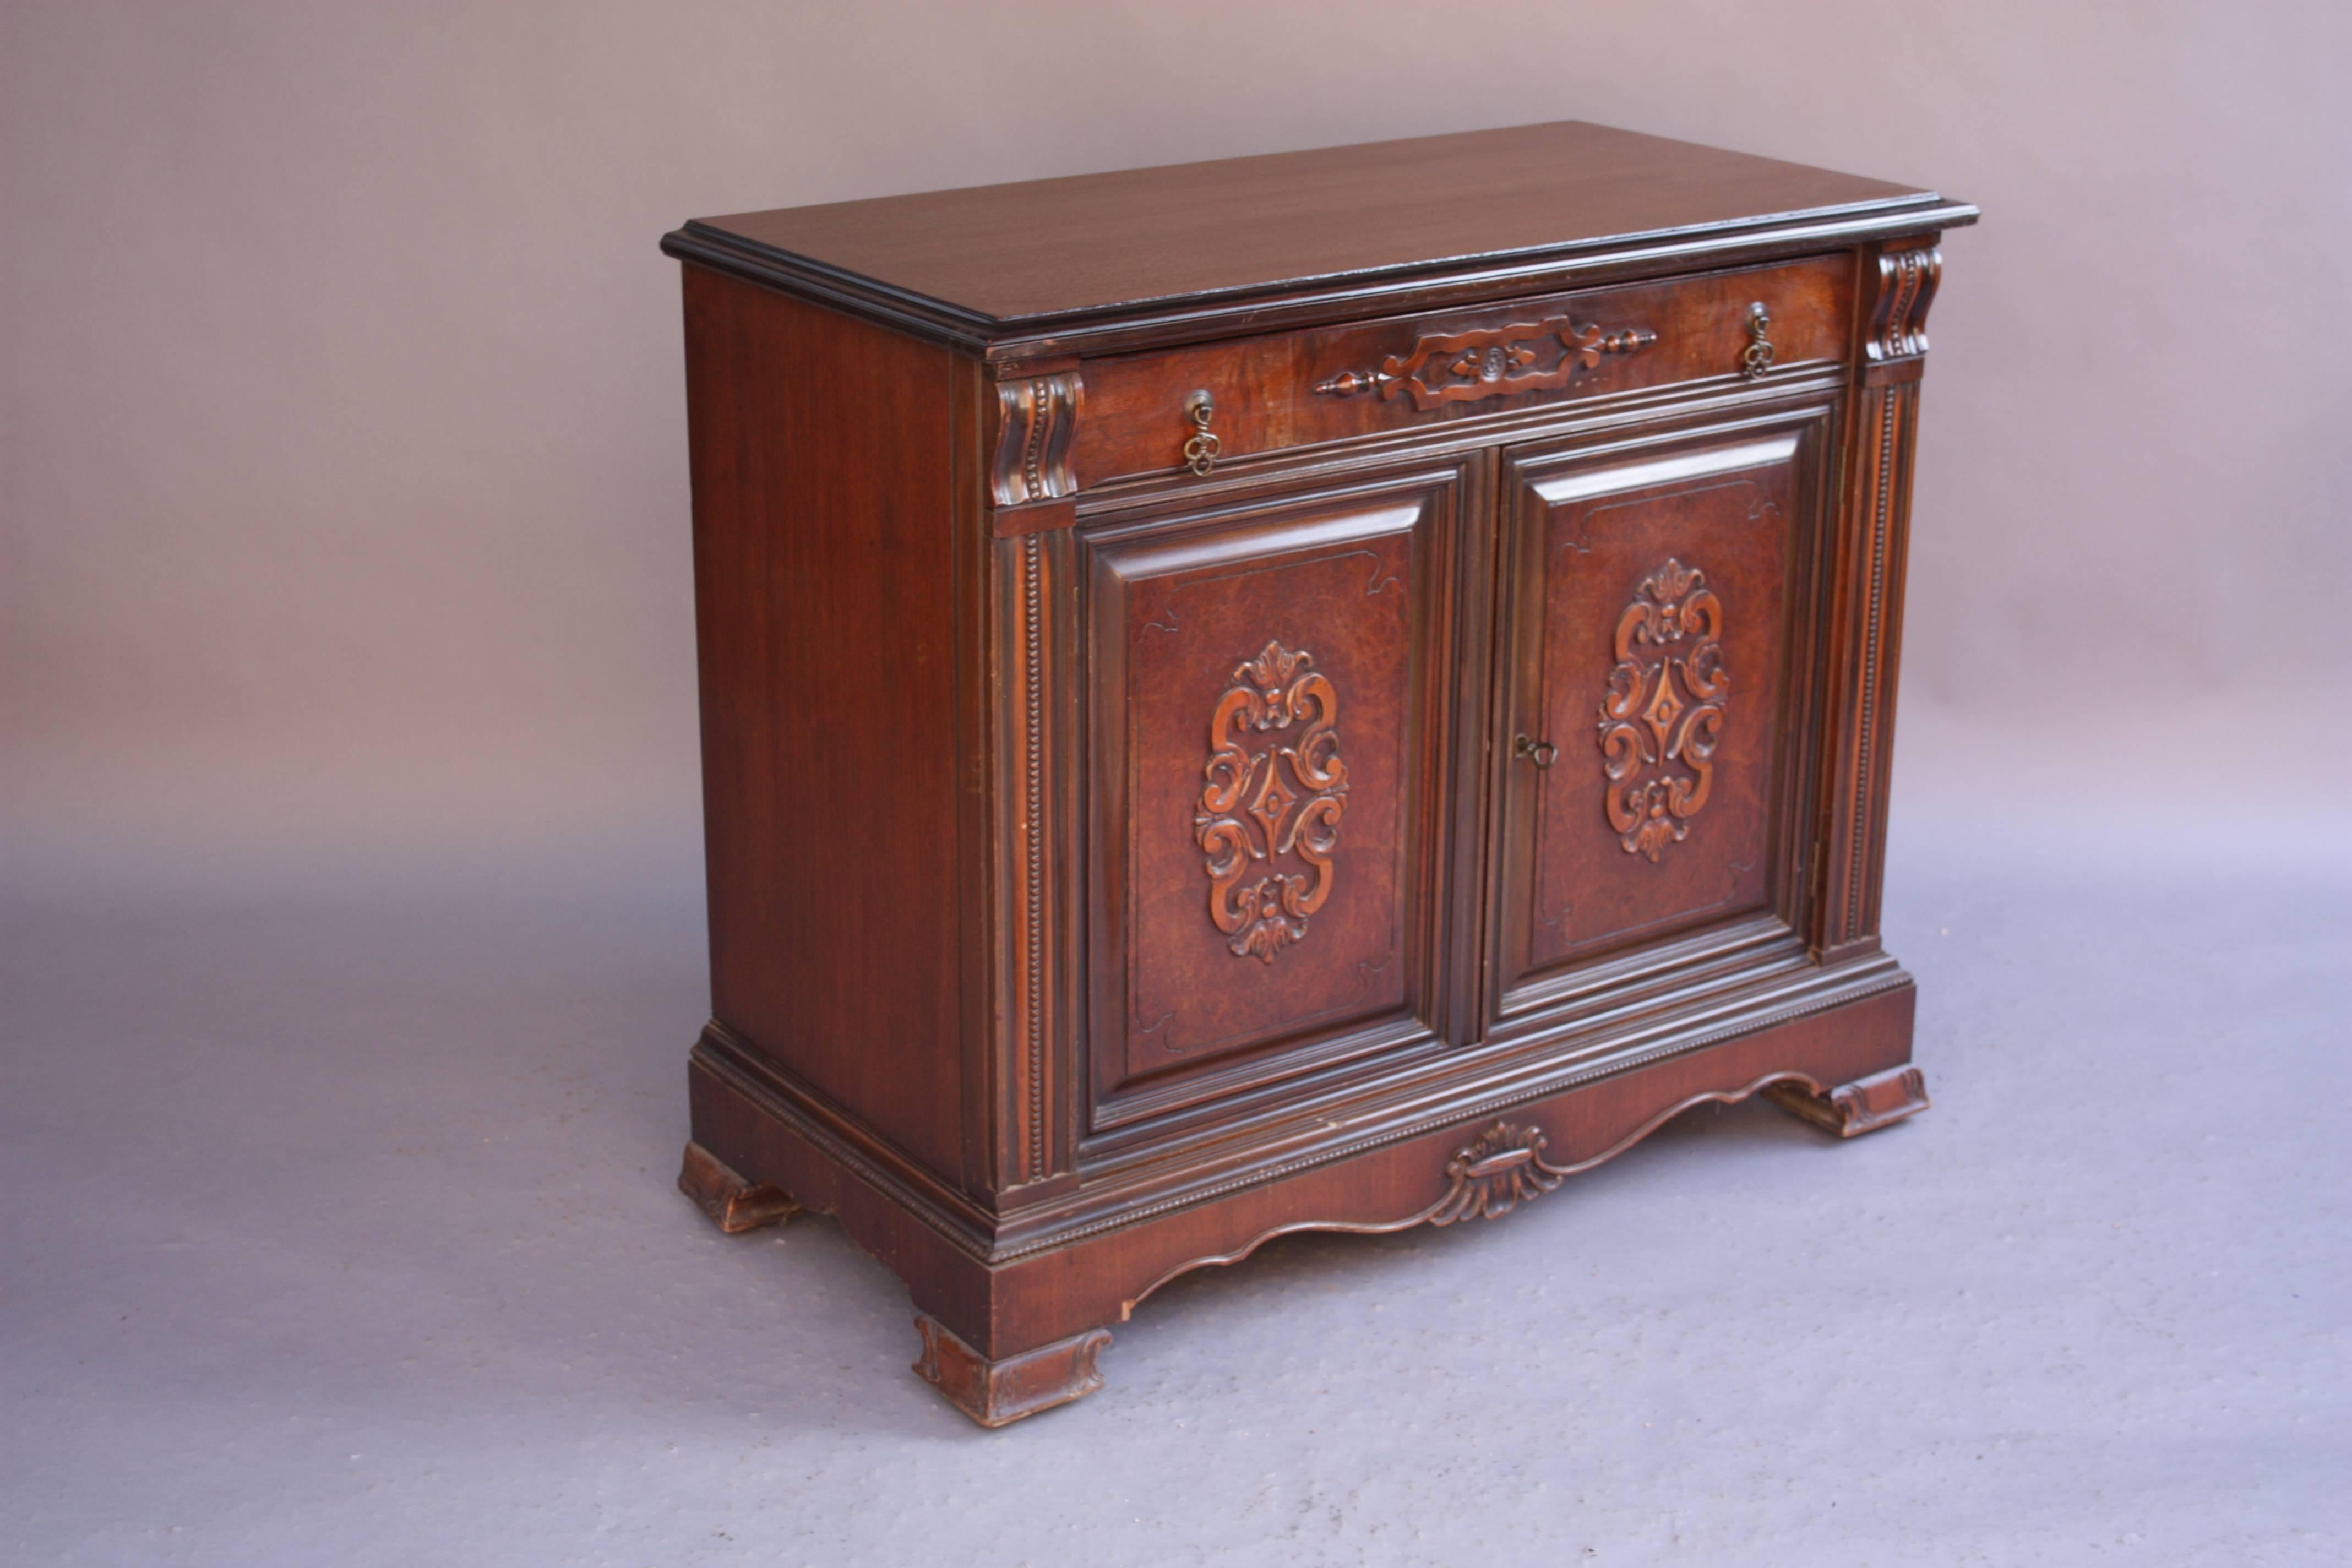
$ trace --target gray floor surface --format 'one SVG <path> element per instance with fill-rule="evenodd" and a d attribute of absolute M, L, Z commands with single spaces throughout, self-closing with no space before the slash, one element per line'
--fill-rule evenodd
<path fill-rule="evenodd" d="M 824 1220 L 723 1239 L 671 1187 L 683 1127 L 682 1053 L 705 1007 L 698 892 L 688 884 L 421 875 L 335 896 L 17 889 L 5 931 L 5 1045 L 0 1086 L 0 1557 L 25 1563 L 1003 1564 L 2345 1563 L 2352 1531 L 2352 1336 L 2347 1336 L 2347 879 L 2292 857 L 2078 852 L 1914 825 L 1897 834 L 1888 938 L 1922 982 L 1919 1048 L 1937 1109 L 1906 1127 L 1841 1145 L 1760 1105 L 1698 1111 L 1506 1222 L 1381 1238 L 1304 1237 L 1176 1283 L 1116 1333 L 1102 1394 L 997 1434 L 973 1428 L 908 1373 L 915 1344 L 903 1289 Z"/>

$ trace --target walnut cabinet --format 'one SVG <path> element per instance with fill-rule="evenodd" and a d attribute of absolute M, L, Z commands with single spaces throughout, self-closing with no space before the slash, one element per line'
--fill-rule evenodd
<path fill-rule="evenodd" d="M 702 219 L 664 240 L 684 272 L 713 999 L 689 1063 L 692 1128 L 681 1184 L 730 1231 L 820 1209 L 907 1279 L 919 1313 L 921 1375 L 991 1426 L 1090 1393 L 1110 1328 L 1165 1280 L 1299 1228 L 1381 1231 L 1509 1214 L 1696 1103 L 1760 1095 L 1841 1135 L 1875 1130 L 1927 1104 L 1911 1054 L 1913 987 L 1876 934 L 1914 434 L 1939 233 L 1977 215 L 1930 192 L 1572 123 Z"/>

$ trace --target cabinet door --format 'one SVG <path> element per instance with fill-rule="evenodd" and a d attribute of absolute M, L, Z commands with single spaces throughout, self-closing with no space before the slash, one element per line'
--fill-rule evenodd
<path fill-rule="evenodd" d="M 1500 779 L 1489 1018 L 1538 1008 L 1627 973 L 1620 957 L 1673 944 L 1693 960 L 1720 955 L 1726 942 L 1688 940 L 1727 927 L 1743 941 L 1790 934 L 1801 735 L 1811 699 L 1809 580 L 1825 497 L 1826 413 L 1567 450 L 1522 449 L 1507 455 L 1503 483 L 1503 627 L 1496 769 Z"/>
<path fill-rule="evenodd" d="M 1087 734 L 1090 1128 L 1095 1132 L 1349 1059 L 1430 1044 L 1436 1016 L 1445 758 L 1464 470 L 1447 467 L 1348 487 L 1165 512 L 1085 533 Z"/>

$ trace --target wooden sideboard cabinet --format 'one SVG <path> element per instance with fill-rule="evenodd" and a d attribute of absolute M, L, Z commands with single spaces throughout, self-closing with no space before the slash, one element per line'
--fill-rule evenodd
<path fill-rule="evenodd" d="M 1507 1215 L 1696 1104 L 1759 1094 L 1839 1135 L 1879 1129 L 1927 1105 L 1911 1052 L 1914 987 L 1877 936 L 1912 456 L 1938 235 L 1977 213 L 1929 192 L 1574 122 L 707 218 L 664 239 L 684 271 L 713 1013 L 688 1061 L 693 1127 L 681 1184 L 729 1231 L 823 1210 L 906 1279 L 919 1314 L 920 1374 L 974 1419 L 995 1426 L 1092 1392 L 1109 1328 L 1168 1279 L 1300 1228 L 1381 1231 Z"/>

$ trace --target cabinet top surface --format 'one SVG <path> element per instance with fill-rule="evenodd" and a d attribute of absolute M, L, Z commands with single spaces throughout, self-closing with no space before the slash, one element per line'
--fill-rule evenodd
<path fill-rule="evenodd" d="M 684 234 L 719 237 L 818 274 L 854 279 L 984 322 L 1012 323 L 1092 316 L 1154 304 L 1283 292 L 1505 260 L 1589 253 L 1628 240 L 1753 232 L 1918 207 L 1925 228 L 1969 221 L 1975 214 L 1927 190 L 1578 121 L 1561 122 L 821 205 L 696 220 Z"/>

